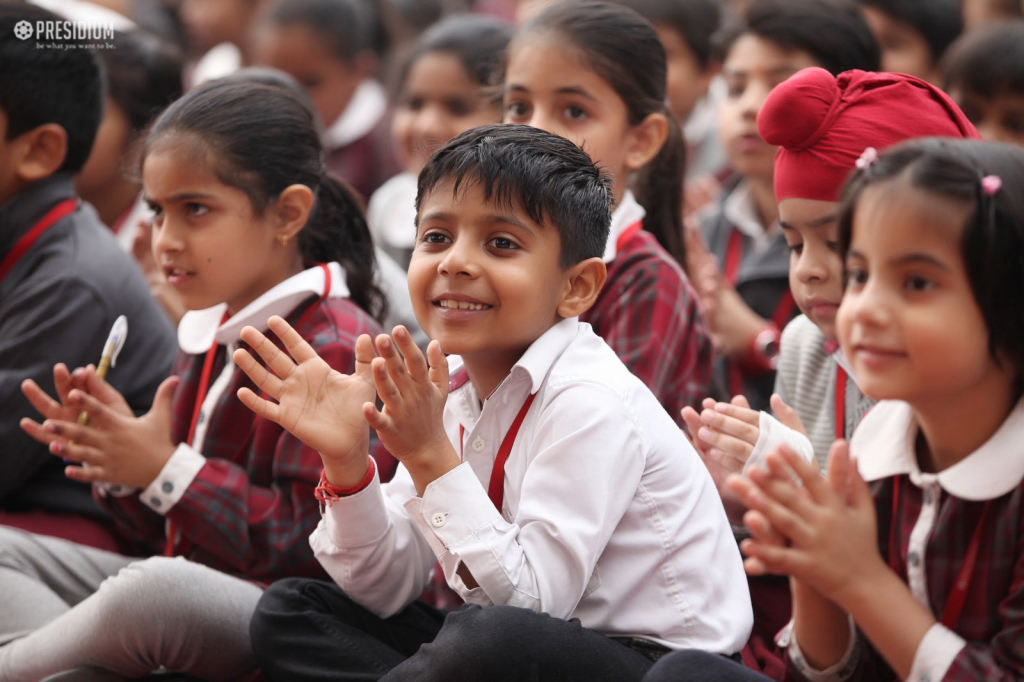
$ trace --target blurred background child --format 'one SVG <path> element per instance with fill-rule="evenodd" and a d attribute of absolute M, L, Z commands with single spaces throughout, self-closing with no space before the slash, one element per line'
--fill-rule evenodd
<path fill-rule="evenodd" d="M 189 67 L 185 76 L 186 86 L 190 88 L 211 80 L 228 75 L 252 62 L 250 51 L 250 33 L 268 0 L 180 0 L 177 9 L 187 40 L 189 53 L 195 60 Z"/>
<path fill-rule="evenodd" d="M 501 95 L 497 82 L 500 78 L 500 69 L 512 32 L 508 26 L 499 20 L 479 16 L 462 15 L 443 20 L 424 33 L 414 46 L 400 76 L 400 88 L 392 123 L 392 135 L 397 153 L 405 170 L 389 180 L 374 193 L 369 202 L 368 221 L 376 244 L 406 269 L 415 243 L 415 202 L 417 177 L 427 158 L 440 146 L 456 135 L 477 125 L 500 122 L 502 118 Z"/>
<path fill-rule="evenodd" d="M 593 307 L 581 316 L 616 352 L 625 365 L 649 387 L 677 422 L 683 405 L 695 405 L 706 394 L 710 384 L 711 340 L 696 294 L 681 267 L 685 259 L 682 237 L 682 183 L 685 149 L 679 127 L 667 108 L 667 69 L 664 50 L 651 24 L 629 8 L 601 2 L 570 2 L 555 5 L 541 12 L 520 29 L 510 46 L 504 74 L 505 122 L 527 124 L 566 137 L 582 147 L 613 179 L 614 213 L 604 258 L 608 266 L 608 280 Z"/>
<path fill-rule="evenodd" d="M 943 63 L 945 89 L 963 110 L 985 140 L 1004 142 L 1024 146 L 1024 21 L 1016 20 L 1004 23 L 986 25 L 961 37 L 949 50 Z"/>
<path fill-rule="evenodd" d="M 789 251 L 780 227 L 773 185 L 773 171 L 776 148 L 763 142 L 757 130 L 757 116 L 770 90 L 804 67 L 819 66 L 836 75 L 851 68 L 874 72 L 879 67 L 879 51 L 869 29 L 853 3 L 840 0 L 755 0 L 744 15 L 724 30 L 720 38 L 727 95 L 719 110 L 719 133 L 734 173 L 717 204 L 699 222 L 708 251 L 698 250 L 696 239 L 690 254 L 690 272 L 700 292 L 716 343 L 715 391 L 721 399 L 744 395 L 754 409 L 767 409 L 772 391 L 781 330 L 798 311 L 789 291 Z"/>
<path fill-rule="evenodd" d="M 254 63 L 279 69 L 293 76 L 306 90 L 324 124 L 324 143 L 329 171 L 348 182 L 366 199 L 382 184 L 400 170 L 394 155 L 389 130 L 389 106 L 385 90 L 375 77 L 379 61 L 378 49 L 380 37 L 376 13 L 370 0 L 276 0 L 268 8 L 254 34 L 253 45 Z"/>
<path fill-rule="evenodd" d="M 1024 16 L 1024 5 L 1018 0 L 961 0 L 961 6 L 965 33 L 969 32 L 989 22 L 1018 19 Z"/>
<path fill-rule="evenodd" d="M 881 70 L 916 76 L 937 85 L 941 84 L 940 61 L 946 50 L 960 34 L 963 29 L 963 20 L 959 0 L 857 0 L 881 48 Z"/>

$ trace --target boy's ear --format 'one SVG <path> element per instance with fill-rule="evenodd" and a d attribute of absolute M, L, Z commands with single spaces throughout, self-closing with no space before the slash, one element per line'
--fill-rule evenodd
<path fill-rule="evenodd" d="M 23 133 L 17 137 L 12 146 L 15 156 L 14 165 L 18 178 L 26 183 L 32 183 L 46 178 L 57 172 L 64 163 L 67 153 L 68 137 L 65 129 L 57 123 L 46 123 Z"/>
<path fill-rule="evenodd" d="M 310 216 L 315 198 L 313 192 L 308 186 L 301 184 L 294 184 L 285 188 L 280 194 L 274 206 L 278 223 L 275 232 L 275 239 L 292 239 L 304 227 Z"/>
<path fill-rule="evenodd" d="M 637 171 L 656 157 L 666 142 L 668 135 L 668 121 L 665 113 L 650 113 L 642 122 L 631 128 L 628 137 L 625 164 L 628 170 Z"/>
<path fill-rule="evenodd" d="M 594 257 L 585 260 L 570 267 L 566 272 L 567 277 L 564 292 L 556 311 L 561 318 L 569 318 L 579 316 L 593 305 L 602 289 L 607 277 L 607 266 L 601 258 Z"/>

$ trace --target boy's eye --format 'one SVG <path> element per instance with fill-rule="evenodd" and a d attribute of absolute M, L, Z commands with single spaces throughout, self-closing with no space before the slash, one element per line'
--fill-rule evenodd
<path fill-rule="evenodd" d="M 747 83 L 739 81 L 727 81 L 727 97 L 734 99 L 741 97 L 745 91 Z"/>
<path fill-rule="evenodd" d="M 491 247 L 501 250 L 513 250 L 521 248 L 511 240 L 503 237 L 494 237 L 489 243 Z"/>
<path fill-rule="evenodd" d="M 474 107 L 471 102 L 461 98 L 446 100 L 446 107 L 450 115 L 458 117 L 466 116 L 470 114 L 474 111 Z"/>
<path fill-rule="evenodd" d="M 422 241 L 427 244 L 441 244 L 450 243 L 451 239 L 447 236 L 438 232 L 429 232 L 423 236 Z"/>
<path fill-rule="evenodd" d="M 184 205 L 186 214 L 190 217 L 199 217 L 209 212 L 209 208 L 207 206 L 197 203 L 189 202 Z"/>
<path fill-rule="evenodd" d="M 787 244 L 790 252 L 792 254 L 800 255 L 802 252 L 803 242 L 793 244 Z"/>
<path fill-rule="evenodd" d="M 846 274 L 848 287 L 862 286 L 868 281 L 868 275 L 866 271 L 859 267 L 855 266 L 848 266 Z"/>
<path fill-rule="evenodd" d="M 826 240 L 826 246 L 835 253 L 839 253 L 840 245 L 838 241 L 830 240 Z"/>
<path fill-rule="evenodd" d="M 927 291 L 934 288 L 934 283 L 928 278 L 918 275 L 911 275 L 906 278 L 905 285 L 906 289 L 915 292 Z"/>
<path fill-rule="evenodd" d="M 422 97 L 412 97 L 403 101 L 403 106 L 407 109 L 415 112 L 421 110 L 424 105 L 424 101 Z"/>
<path fill-rule="evenodd" d="M 521 119 L 527 117 L 529 114 L 529 108 L 525 103 L 513 101 L 508 104 L 506 110 L 509 117 L 513 119 Z"/>

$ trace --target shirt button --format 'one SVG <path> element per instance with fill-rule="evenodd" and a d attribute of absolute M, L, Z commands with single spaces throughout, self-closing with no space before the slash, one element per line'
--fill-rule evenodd
<path fill-rule="evenodd" d="M 157 497 L 153 496 L 150 501 L 151 503 L 154 507 L 160 507 L 162 504 L 161 500 Z"/>
<path fill-rule="evenodd" d="M 479 436 L 472 441 L 472 447 L 475 451 L 479 452 L 483 450 L 486 444 L 483 438 Z"/>
<path fill-rule="evenodd" d="M 436 528 L 439 528 L 445 525 L 446 521 L 446 515 L 442 513 L 436 513 L 432 515 L 431 520 L 432 525 Z"/>
<path fill-rule="evenodd" d="M 167 481 L 162 484 L 161 488 L 164 493 L 170 493 L 173 491 L 174 487 L 171 482 Z"/>
<path fill-rule="evenodd" d="M 197 419 L 197 425 L 199 424 L 203 424 L 205 420 L 205 416 L 206 416 L 204 411 L 200 411 L 199 415 Z"/>
<path fill-rule="evenodd" d="M 910 565 L 915 567 L 919 565 L 920 561 L 920 554 L 916 551 L 911 551 L 908 556 L 908 561 Z"/>

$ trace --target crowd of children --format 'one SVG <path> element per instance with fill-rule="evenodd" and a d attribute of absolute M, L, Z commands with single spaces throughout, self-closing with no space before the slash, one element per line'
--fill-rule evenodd
<path fill-rule="evenodd" d="M 1024 679 L 1024 458 L 1017 456 L 1024 378 L 1024 2 L 999 0 L 0 0 L 0 452 L 0 681 L 261 680 L 955 681 Z M 45 41 L 46 23 L 112 21 L 117 30 L 101 45 L 70 32 Z"/>

